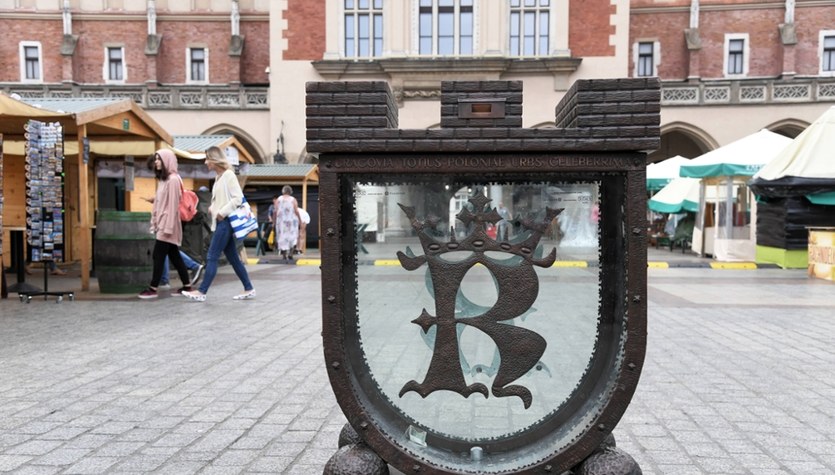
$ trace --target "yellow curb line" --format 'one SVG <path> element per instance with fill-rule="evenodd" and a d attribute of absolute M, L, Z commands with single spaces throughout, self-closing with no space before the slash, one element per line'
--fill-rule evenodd
<path fill-rule="evenodd" d="M 588 267 L 588 262 L 584 261 L 555 261 L 551 267 L 574 268 L 584 268 Z"/>
<path fill-rule="evenodd" d="M 374 260 L 374 265 L 377 266 L 399 266 L 401 262 L 397 259 L 377 259 L 379 260 Z"/>
<path fill-rule="evenodd" d="M 321 259 L 297 259 L 296 261 L 296 265 L 299 266 L 317 266 L 321 265 Z"/>
<path fill-rule="evenodd" d="M 648 268 L 652 268 L 667 269 L 669 268 L 669 264 L 666 262 L 659 262 L 651 261 L 649 262 L 648 263 Z"/>
<path fill-rule="evenodd" d="M 756 263 L 746 262 L 729 263 L 719 262 L 710 263 L 710 267 L 713 269 L 738 270 L 753 270 L 757 269 Z"/>

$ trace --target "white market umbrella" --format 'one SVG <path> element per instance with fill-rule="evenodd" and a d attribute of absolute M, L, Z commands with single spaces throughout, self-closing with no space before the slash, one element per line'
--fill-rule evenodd
<path fill-rule="evenodd" d="M 662 161 L 650 164 L 646 168 L 646 173 L 647 189 L 651 191 L 660 190 L 674 179 L 679 177 L 679 171 L 680 165 L 690 161 L 686 158 L 678 155 L 666 159 Z"/>
<path fill-rule="evenodd" d="M 752 176 L 779 154 L 787 146 L 791 143 L 792 139 L 765 129 L 747 136 L 695 158 L 680 166 L 680 175 L 684 177 L 703 178 L 729 176 Z"/>
<path fill-rule="evenodd" d="M 650 210 L 660 213 L 680 213 L 684 211 L 697 212 L 699 207 L 699 196 L 700 180 L 695 178 L 688 178 L 680 177 L 674 179 L 657 193 L 649 200 L 648 206 Z"/>
<path fill-rule="evenodd" d="M 786 196 L 806 194 L 808 199 L 814 203 L 835 205 L 835 105 L 828 109 L 757 173 L 752 181 L 752 187 L 758 194 Z"/>

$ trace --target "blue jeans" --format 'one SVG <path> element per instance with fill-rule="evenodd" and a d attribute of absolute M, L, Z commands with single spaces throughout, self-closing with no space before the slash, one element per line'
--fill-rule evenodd
<path fill-rule="evenodd" d="M 217 273 L 218 261 L 222 252 L 230 264 L 243 285 L 246 292 L 253 289 L 252 285 L 245 267 L 241 261 L 237 249 L 236 240 L 233 234 L 231 226 L 227 218 L 216 222 L 216 228 L 212 237 L 208 252 L 205 273 L 199 288 L 200 293 L 206 294 L 211 284 Z"/>
<path fill-rule="evenodd" d="M 179 253 L 185 264 L 187 269 L 194 270 L 198 268 L 201 265 L 181 250 L 180 249 Z M 166 256 L 163 267 L 162 275 L 160 281 L 161 284 L 169 284 L 169 260 L 167 256 Z"/>

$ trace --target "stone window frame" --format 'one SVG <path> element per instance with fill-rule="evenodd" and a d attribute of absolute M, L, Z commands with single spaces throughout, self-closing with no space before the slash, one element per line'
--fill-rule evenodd
<path fill-rule="evenodd" d="M 818 54 L 819 60 L 819 76 L 824 77 L 835 77 L 835 30 L 821 30 L 819 33 Z M 830 60 L 830 69 L 824 69 L 827 52 Z M 825 43 L 828 38 L 832 43 L 831 49 L 827 49 Z"/>
<path fill-rule="evenodd" d="M 20 83 L 36 84 L 40 84 L 44 82 L 43 65 L 43 48 L 40 41 L 19 41 Z M 26 50 L 32 47 L 37 48 L 37 61 L 36 70 L 37 77 L 31 78 L 27 77 L 28 67 L 27 63 Z"/>
<path fill-rule="evenodd" d="M 104 47 L 103 75 L 103 79 L 106 84 L 124 84 L 127 82 L 128 72 L 125 51 L 125 46 L 122 44 L 105 44 Z M 110 56 L 111 50 L 116 50 L 116 49 L 120 50 L 121 58 L 120 56 L 119 65 L 122 78 L 111 78 L 111 60 Z"/>
<path fill-rule="evenodd" d="M 186 84 L 209 84 L 210 71 L 209 62 L 210 54 L 208 46 L 200 44 L 194 44 L 187 47 L 185 52 L 186 60 Z M 204 55 L 203 62 L 203 71 L 204 77 L 201 79 L 193 79 L 192 62 L 192 52 L 195 50 L 203 50 Z"/>
<path fill-rule="evenodd" d="M 633 77 L 658 77 L 658 67 L 660 63 L 660 41 L 648 39 L 646 40 L 638 40 L 633 45 L 633 62 L 634 66 L 633 71 Z M 651 45 L 651 51 L 650 58 L 652 66 L 651 67 L 651 74 L 641 74 L 641 52 L 640 50 L 642 45 Z"/>
<path fill-rule="evenodd" d="M 418 0 L 413 3 L 413 14 L 416 20 L 416 27 L 413 32 L 414 54 L 421 56 L 443 56 L 447 57 L 454 56 L 473 56 L 477 50 L 477 20 L 479 12 L 478 2 L 474 0 Z M 441 30 L 439 21 L 441 14 L 446 13 L 440 10 L 452 8 L 453 25 L 452 30 L 452 45 L 453 51 L 449 53 L 440 53 L 440 46 Z M 431 32 L 428 38 L 430 42 L 429 51 L 425 50 L 423 46 L 423 39 L 426 37 L 422 34 L 423 18 L 428 13 L 431 20 Z M 469 14 L 470 20 L 468 26 L 471 34 L 462 36 L 464 15 L 463 17 L 462 10 L 468 10 L 463 13 Z M 469 52 L 462 47 L 462 38 L 470 38 Z M 441 2 L 452 5 L 441 5 Z M 450 36 L 445 34 L 444 37 Z"/>
<path fill-rule="evenodd" d="M 748 33 L 726 33 L 724 37 L 723 60 L 723 71 L 724 77 L 729 79 L 744 78 L 748 77 L 749 72 L 750 52 L 750 39 Z M 730 47 L 731 41 L 735 40 L 742 40 L 743 44 L 742 51 L 742 73 L 730 73 L 729 71 L 731 55 Z"/>
<path fill-rule="evenodd" d="M 384 0 L 342 0 L 339 18 L 340 22 L 340 53 L 342 58 L 378 58 L 383 56 L 384 30 Z M 360 36 L 360 19 L 364 16 L 369 16 L 368 37 Z M 368 42 L 368 55 L 360 54 L 363 38 Z M 348 26 L 350 21 L 351 28 L 350 37 Z"/>

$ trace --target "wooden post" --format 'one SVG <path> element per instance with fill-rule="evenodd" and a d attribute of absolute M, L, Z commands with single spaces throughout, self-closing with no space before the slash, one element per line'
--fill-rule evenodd
<path fill-rule="evenodd" d="M 79 236 L 80 240 L 79 246 L 81 269 L 81 287 L 82 291 L 89 291 L 90 285 L 90 266 L 92 250 L 91 227 L 89 212 L 88 166 L 84 158 L 84 140 L 87 134 L 87 130 L 86 125 L 79 125 L 77 134 L 78 146 L 78 183 L 79 205 L 79 226 L 80 232 Z"/>

